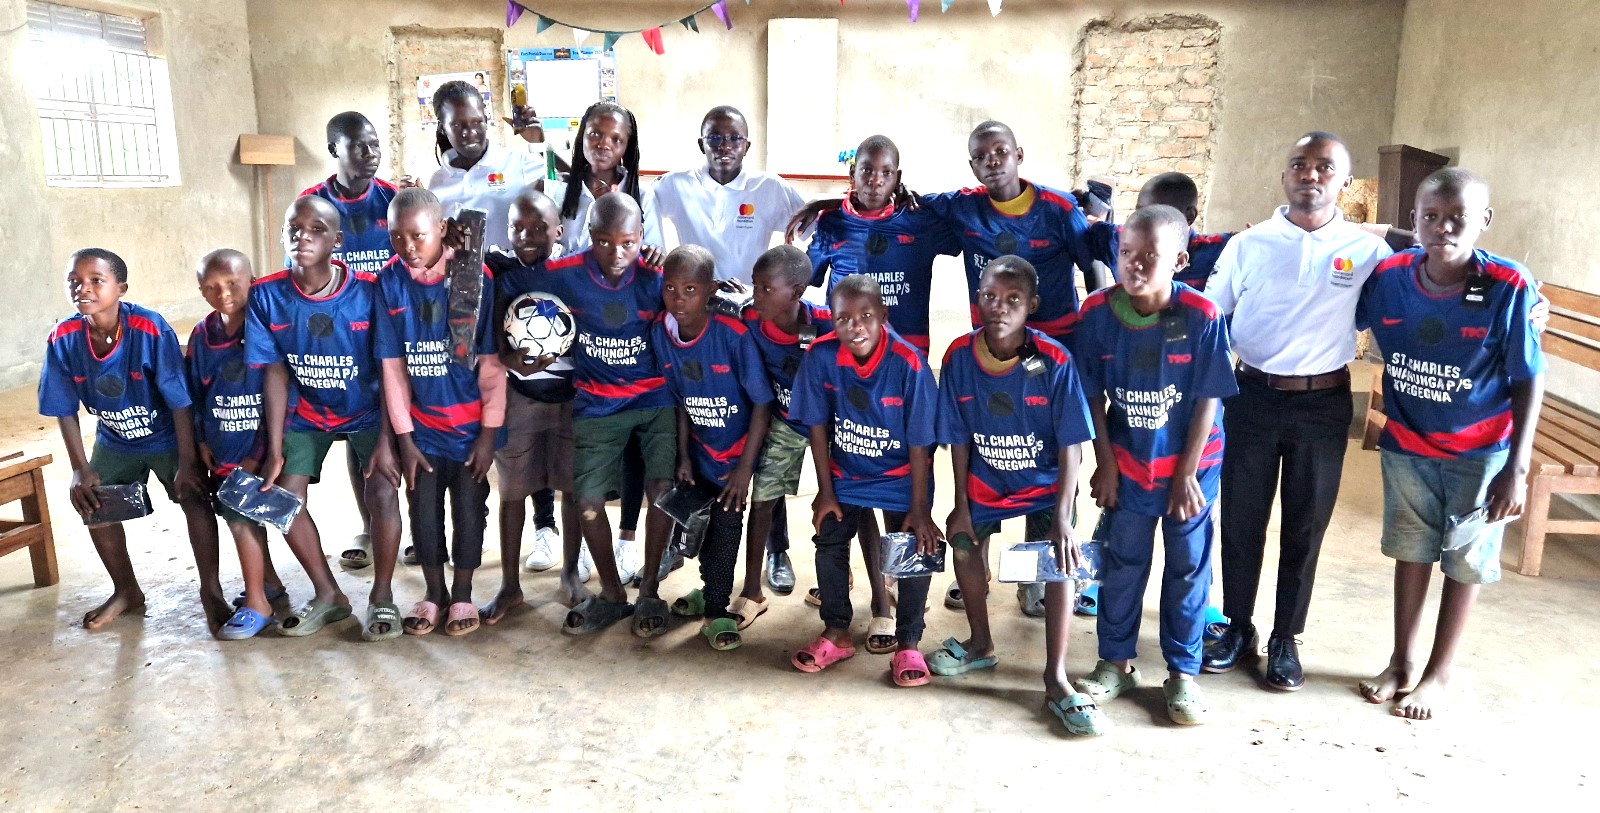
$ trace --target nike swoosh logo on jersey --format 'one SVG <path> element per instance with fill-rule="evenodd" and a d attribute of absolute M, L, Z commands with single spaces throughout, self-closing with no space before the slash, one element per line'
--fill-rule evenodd
<path fill-rule="evenodd" d="M 398 308 L 392 308 L 388 309 L 388 314 L 391 316 L 397 315 L 407 310 L 407 306 L 403 306 Z"/>
<path fill-rule="evenodd" d="M 848 241 L 842 241 L 833 243 L 831 247 L 834 251 L 842 248 L 848 244 Z"/>
<path fill-rule="evenodd" d="M 1384 318 L 1381 320 L 1383 325 L 1390 326 L 1401 324 L 1404 320 L 1400 318 Z"/>
<path fill-rule="evenodd" d="M 281 331 L 289 328 L 292 324 L 269 324 L 270 329 L 273 331 Z"/>
<path fill-rule="evenodd" d="M 958 402 L 963 403 L 971 401 L 975 399 L 975 396 L 958 396 Z"/>

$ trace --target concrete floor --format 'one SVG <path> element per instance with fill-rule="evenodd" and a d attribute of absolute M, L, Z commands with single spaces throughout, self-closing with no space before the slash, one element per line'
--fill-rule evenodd
<path fill-rule="evenodd" d="M 169 504 L 128 530 L 150 608 L 94 634 L 80 628 L 80 616 L 103 598 L 109 583 L 65 495 L 69 473 L 52 423 L 34 416 L 31 391 L 0 393 L 0 447 L 58 455 L 48 471 L 62 577 L 60 586 L 33 590 L 25 554 L 0 558 L 0 634 L 6 702 L 0 705 L 0 810 L 288 810 L 361 808 L 732 810 L 991 810 L 1113 800 L 1119 806 L 1213 809 L 1235 801 L 1266 810 L 1416 809 L 1505 800 L 1596 807 L 1590 734 L 1600 722 L 1596 684 L 1600 545 L 1559 537 L 1550 544 L 1542 579 L 1512 573 L 1519 542 L 1508 539 L 1505 582 L 1486 590 L 1462 651 L 1453 705 L 1432 722 L 1406 722 L 1360 700 L 1354 683 L 1381 668 L 1389 652 L 1390 564 L 1378 552 L 1380 492 L 1377 456 L 1352 445 L 1302 653 L 1309 682 L 1297 695 L 1266 693 L 1247 671 L 1201 678 L 1212 708 L 1210 725 L 1182 730 L 1167 723 L 1161 699 L 1154 588 L 1147 598 L 1143 640 L 1146 686 L 1108 706 L 1118 730 L 1098 741 L 1068 738 L 1042 708 L 1042 623 L 1020 615 L 1009 585 L 990 595 L 1002 664 L 993 672 L 900 691 L 887 679 L 888 657 L 863 654 L 820 675 L 797 674 L 787 659 L 819 629 L 815 612 L 795 595 L 778 601 L 733 654 L 712 653 L 688 623 L 645 643 L 620 628 L 587 640 L 561 636 L 553 573 L 524 578 L 532 607 L 468 638 L 408 637 L 386 644 L 361 644 L 353 621 L 303 641 L 269 635 L 233 644 L 210 638 L 194 596 L 194 569 L 179 510 Z M 313 492 L 312 507 L 333 553 L 357 530 L 347 487 L 336 478 Z M 800 584 L 812 580 L 804 496 L 791 503 Z M 924 649 L 965 631 L 964 618 L 935 601 Z M 1071 671 L 1086 673 L 1096 660 L 1093 624 L 1079 622 L 1072 633 Z M 421 595 L 420 572 L 404 567 L 395 585 L 402 608 Z M 337 577 L 362 611 L 370 575 L 342 573 Z M 493 594 L 499 561 L 490 553 L 476 583 L 480 601 Z M 669 599 L 695 586 L 692 567 L 664 584 Z M 284 569 L 296 602 L 308 596 L 308 585 L 293 566 Z M 224 585 L 239 590 L 236 563 L 225 544 Z M 857 635 L 865 635 L 866 589 L 856 589 Z M 293 561 L 275 532 L 272 550 L 281 564 Z"/>

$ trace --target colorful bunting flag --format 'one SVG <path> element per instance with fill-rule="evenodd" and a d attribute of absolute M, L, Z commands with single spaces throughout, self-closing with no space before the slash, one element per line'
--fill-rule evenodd
<path fill-rule="evenodd" d="M 724 0 L 718 0 L 710 6 L 714 14 L 725 26 L 727 30 L 732 30 L 732 23 L 725 5 Z"/>
<path fill-rule="evenodd" d="M 658 55 L 664 54 L 664 44 L 660 27 L 656 27 L 640 32 L 641 36 L 654 53 Z"/>
<path fill-rule="evenodd" d="M 906 0 L 908 8 L 909 18 L 911 22 L 915 23 L 918 19 L 920 8 L 920 0 Z"/>
<path fill-rule="evenodd" d="M 553 21 L 541 15 L 536 15 L 536 33 L 542 33 L 553 25 Z"/>
<path fill-rule="evenodd" d="M 526 9 L 514 0 L 508 0 L 506 7 L 506 27 L 509 28 L 515 25 L 518 21 L 525 10 Z"/>
<path fill-rule="evenodd" d="M 576 45 L 581 47 L 586 39 L 590 36 L 591 32 L 582 29 L 574 28 L 572 29 Z"/>
<path fill-rule="evenodd" d="M 605 32 L 603 36 L 603 51 L 612 51 L 616 43 L 622 36 L 622 32 Z"/>
<path fill-rule="evenodd" d="M 947 12 L 953 4 L 954 0 L 941 0 L 941 13 Z"/>
<path fill-rule="evenodd" d="M 684 18 L 679 21 L 682 26 L 698 34 L 699 30 L 696 18 L 693 14 Z"/>
<path fill-rule="evenodd" d="M 991 12 L 991 16 L 996 16 L 1000 13 L 1003 0 L 988 0 L 988 5 Z"/>

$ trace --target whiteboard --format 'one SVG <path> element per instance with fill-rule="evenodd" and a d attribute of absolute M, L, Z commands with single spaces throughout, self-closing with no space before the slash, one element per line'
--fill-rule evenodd
<path fill-rule="evenodd" d="M 616 101 L 616 75 L 614 58 L 610 52 L 591 47 L 569 48 L 533 48 L 508 51 L 508 79 L 513 88 L 520 86 L 525 88 L 529 105 L 544 119 L 578 119 L 590 105 L 603 100 Z"/>

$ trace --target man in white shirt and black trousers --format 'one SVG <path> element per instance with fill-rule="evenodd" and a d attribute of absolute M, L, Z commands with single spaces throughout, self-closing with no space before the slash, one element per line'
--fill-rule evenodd
<path fill-rule="evenodd" d="M 1351 179 L 1350 151 L 1338 136 L 1317 130 L 1296 141 L 1281 178 L 1287 201 L 1270 219 L 1235 236 L 1224 249 L 1205 293 L 1230 315 L 1239 394 L 1225 401 L 1224 426 L 1226 439 L 1221 486 L 1221 557 L 1225 614 L 1232 623 L 1223 637 L 1207 648 L 1201 667 L 1209 673 L 1230 672 L 1241 659 L 1255 657 L 1258 635 L 1253 619 L 1272 504 L 1281 487 L 1282 516 L 1275 610 L 1267 647 L 1266 687 L 1295 692 L 1305 683 L 1295 637 L 1304 630 L 1320 547 L 1337 497 L 1353 409 L 1347 364 L 1355 357 L 1355 310 L 1363 285 L 1377 264 L 1393 252 L 1383 239 L 1344 219 L 1336 202 Z"/>

